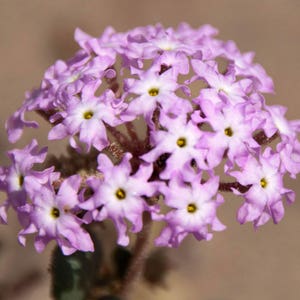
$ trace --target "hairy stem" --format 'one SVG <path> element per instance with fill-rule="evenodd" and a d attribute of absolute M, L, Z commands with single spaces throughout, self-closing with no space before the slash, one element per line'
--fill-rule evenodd
<path fill-rule="evenodd" d="M 127 146 L 129 143 L 129 141 L 125 134 L 124 134 L 117 129 L 117 128 L 110 126 L 107 124 L 106 123 L 106 128 L 112 135 L 120 145 L 125 146 Z"/>
<path fill-rule="evenodd" d="M 133 251 L 133 255 L 127 273 L 120 289 L 120 297 L 124 300 L 129 299 L 128 297 L 130 292 L 140 276 L 144 266 L 144 263 L 147 257 L 148 247 L 149 243 L 152 224 L 151 216 L 148 212 L 144 212 L 143 217 L 143 223 L 144 223 L 142 231 L 137 234 L 137 236 Z"/>
<path fill-rule="evenodd" d="M 130 122 L 126 122 L 125 125 L 126 128 L 128 133 L 129 134 L 132 141 L 137 141 L 139 140 L 138 137 L 136 130 L 135 132 L 135 128 L 133 124 L 133 123 Z"/>
<path fill-rule="evenodd" d="M 279 137 L 279 133 L 277 132 L 270 137 L 268 138 L 264 132 L 265 131 L 261 131 L 259 132 L 253 136 L 254 139 L 258 144 L 263 145 L 270 143 L 278 137 Z"/>
<path fill-rule="evenodd" d="M 232 192 L 232 188 L 237 190 L 241 193 L 245 193 L 250 189 L 251 185 L 247 185 L 247 186 L 242 185 L 238 182 L 220 182 L 219 185 L 219 191 L 230 192 Z"/>

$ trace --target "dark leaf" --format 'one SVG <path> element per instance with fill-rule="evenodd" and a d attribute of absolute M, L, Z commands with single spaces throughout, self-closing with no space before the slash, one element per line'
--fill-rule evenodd
<path fill-rule="evenodd" d="M 113 256 L 113 258 L 116 270 L 116 275 L 119 279 L 123 279 L 127 272 L 127 270 L 129 266 L 132 255 L 132 253 L 126 248 L 119 246 L 118 245 L 115 249 Z"/>
<path fill-rule="evenodd" d="M 143 276 L 146 281 L 152 285 L 163 286 L 165 285 L 165 279 L 168 273 L 173 266 L 173 264 L 168 257 L 165 249 L 159 248 L 160 249 L 155 249 L 150 255 L 146 261 L 145 264 L 144 269 Z"/>
<path fill-rule="evenodd" d="M 85 300 L 92 288 L 95 281 L 96 281 L 98 272 L 102 261 L 102 252 L 100 243 L 93 238 L 95 247 L 95 252 L 80 252 L 78 251 L 71 255 L 67 256 L 64 255 L 59 247 L 54 248 L 50 269 L 52 279 L 51 294 L 55 300 Z"/>

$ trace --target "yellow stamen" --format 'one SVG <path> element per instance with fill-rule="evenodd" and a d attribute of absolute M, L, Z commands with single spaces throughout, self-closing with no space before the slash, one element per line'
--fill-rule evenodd
<path fill-rule="evenodd" d="M 23 186 L 24 181 L 24 177 L 25 176 L 21 175 L 19 177 L 19 185 L 20 187 Z"/>
<path fill-rule="evenodd" d="M 191 204 L 188 204 L 187 208 L 187 212 L 189 213 L 193 213 L 197 210 L 197 206 L 193 203 L 189 203 Z"/>
<path fill-rule="evenodd" d="M 148 94 L 153 97 L 157 96 L 159 93 L 159 89 L 157 88 L 152 88 L 148 90 Z"/>
<path fill-rule="evenodd" d="M 262 188 L 266 188 L 268 183 L 267 182 L 265 178 L 263 178 L 260 180 L 260 184 Z"/>
<path fill-rule="evenodd" d="M 186 146 L 187 142 L 186 143 L 186 138 L 182 137 L 181 137 L 177 139 L 177 143 L 176 141 L 178 147 L 182 148 Z"/>
<path fill-rule="evenodd" d="M 232 131 L 231 127 L 228 127 L 224 129 L 225 136 L 226 135 L 230 137 L 233 136 L 233 129 Z"/>
<path fill-rule="evenodd" d="M 121 188 L 119 188 L 116 192 L 115 194 L 118 200 L 122 200 L 126 198 L 126 192 Z"/>
<path fill-rule="evenodd" d="M 84 119 L 88 119 L 87 120 L 92 118 L 94 114 L 93 111 L 86 111 L 83 115 Z"/>
<path fill-rule="evenodd" d="M 60 214 L 60 212 L 58 208 L 54 207 L 53 207 L 50 213 L 51 216 L 55 219 L 59 218 Z"/>

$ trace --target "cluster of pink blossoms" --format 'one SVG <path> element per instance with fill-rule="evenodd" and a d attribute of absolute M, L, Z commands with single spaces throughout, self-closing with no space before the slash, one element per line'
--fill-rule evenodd
<path fill-rule="evenodd" d="M 12 164 L 0 168 L 0 188 L 8 195 L 0 210 L 1 221 L 7 223 L 7 209 L 12 208 L 16 211 L 22 229 L 19 233 L 19 242 L 25 244 L 27 234 L 35 234 L 35 248 L 41 252 L 49 241 L 55 240 L 66 255 L 78 251 L 93 251 L 93 243 L 86 228 L 89 224 L 112 219 L 118 234 L 118 244 L 125 246 L 129 243 L 128 231 L 136 233 L 143 229 L 143 214 L 149 214 L 153 221 L 164 222 L 165 226 L 155 241 L 157 245 L 176 247 L 189 233 L 199 240 L 212 238 L 212 232 L 226 229 L 216 214 L 224 200 L 222 193 L 228 191 L 240 196 L 242 202 L 237 214 L 238 223 L 252 222 L 256 228 L 271 219 L 277 224 L 284 215 L 283 200 L 294 202 L 294 192 L 283 186 L 283 177 L 287 174 L 294 179 L 300 168 L 300 144 L 296 136 L 300 129 L 300 120 L 288 121 L 285 117 L 286 108 L 278 105 L 267 106 L 263 93 L 273 93 L 273 82 L 261 65 L 253 62 L 253 52 L 241 53 L 234 42 L 215 39 L 217 30 L 207 24 L 195 30 L 185 23 L 176 28 L 165 28 L 159 25 L 140 27 L 121 34 L 108 27 L 100 38 L 95 38 L 77 29 L 74 36 L 81 49 L 68 61 L 59 60 L 46 71 L 40 87 L 28 93 L 23 104 L 6 123 L 9 141 L 14 143 L 20 138 L 25 127 L 38 127 L 38 123 L 24 119 L 27 112 L 35 111 L 52 125 L 47 137 L 50 141 L 68 139 L 72 150 L 68 158 L 63 156 L 51 165 L 47 148 L 40 149 L 36 139 L 22 149 L 15 149 L 7 153 Z"/>

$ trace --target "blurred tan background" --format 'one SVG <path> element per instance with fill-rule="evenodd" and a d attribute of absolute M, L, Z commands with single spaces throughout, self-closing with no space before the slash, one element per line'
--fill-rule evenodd
<path fill-rule="evenodd" d="M 111 25 L 121 32 L 137 26 L 160 22 L 167 26 L 175 26 L 183 20 L 195 27 L 208 23 L 220 29 L 220 38 L 225 40 L 233 39 L 243 51 L 255 50 L 256 54 L 256 61 L 262 64 L 274 79 L 277 95 L 268 98 L 269 103 L 281 103 L 289 108 L 287 116 L 291 119 L 300 118 L 299 90 L 300 86 L 300 0 L 294 0 L 194 0 L 161 0 L 141 1 L 131 0 L 0 0 L 0 97 L 1 105 L 0 116 L 2 124 L 22 102 L 25 90 L 38 85 L 46 68 L 60 58 L 65 59 L 71 56 L 77 48 L 73 40 L 73 30 L 78 27 L 93 35 L 100 35 L 107 25 Z M 239 226 L 235 220 L 235 212 L 240 202 L 236 199 L 229 200 L 220 210 L 220 218 L 229 228 L 224 232 L 216 234 L 211 242 L 197 242 L 189 238 L 179 249 L 170 249 L 169 252 L 177 267 L 167 278 L 167 289 L 148 289 L 143 285 L 139 285 L 132 299 L 224 300 L 300 300 L 300 189 L 298 181 L 288 182 L 288 186 L 296 189 L 299 197 L 293 206 L 287 207 L 285 217 L 279 225 L 268 224 L 255 233 L 250 224 Z M 0 226 L 0 299 L 27 300 L 50 299 L 49 292 L 48 264 L 51 246 L 41 255 L 35 253 L 31 241 L 25 249 L 19 246 L 16 237 L 18 226 L 14 224 L 14 216 L 10 215 L 10 226 Z M 7 144 L 4 125 L 0 126 L 0 138 L 1 162 L 7 163 L 3 153 L 12 146 Z M 14 285 L 15 291 L 8 289 Z"/>

